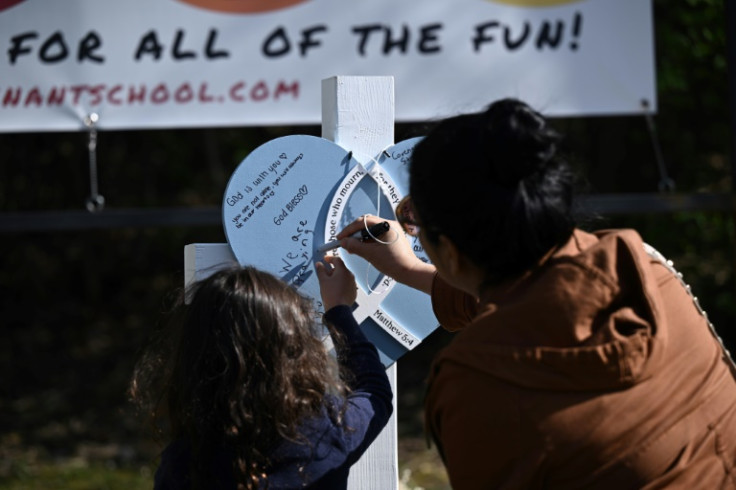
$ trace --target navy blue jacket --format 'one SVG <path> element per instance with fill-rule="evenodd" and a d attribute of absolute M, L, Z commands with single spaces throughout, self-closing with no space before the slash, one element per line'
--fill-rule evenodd
<path fill-rule="evenodd" d="M 346 489 L 349 469 L 363 454 L 387 423 L 393 409 L 391 388 L 384 367 L 380 361 L 375 347 L 368 341 L 356 322 L 348 306 L 336 306 L 325 313 L 325 319 L 344 333 L 346 351 L 339 356 L 354 376 L 342 425 L 338 425 L 330 418 L 326 406 L 319 416 L 305 421 L 300 431 L 310 441 L 311 445 L 285 441 L 280 444 L 270 457 L 272 464 L 268 471 L 268 489 L 318 488 L 323 489 Z M 155 490 L 180 489 L 189 489 L 189 443 L 183 439 L 170 443 L 162 454 L 161 463 L 155 475 Z M 235 488 L 230 457 L 224 449 L 214 456 L 212 471 L 216 480 L 211 488 Z M 324 403 L 342 405 L 345 400 L 328 397 Z M 300 474 L 298 470 L 300 466 L 304 468 Z"/>

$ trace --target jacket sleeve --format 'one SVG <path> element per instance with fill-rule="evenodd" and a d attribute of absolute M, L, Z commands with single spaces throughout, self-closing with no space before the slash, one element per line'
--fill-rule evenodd
<path fill-rule="evenodd" d="M 349 307 L 341 305 L 330 309 L 325 315 L 325 320 L 335 325 L 343 332 L 346 341 L 344 347 L 338 353 L 338 357 L 346 368 L 352 373 L 353 377 L 350 387 L 352 391 L 348 396 L 344 420 L 345 430 L 343 436 L 344 450 L 347 454 L 346 464 L 353 464 L 375 439 L 387 423 L 393 411 L 393 395 L 385 368 L 379 358 L 376 348 L 365 336 L 355 320 Z"/>
<path fill-rule="evenodd" d="M 435 275 L 431 296 L 434 313 L 442 327 L 449 331 L 456 331 L 462 329 L 474 318 L 478 308 L 478 303 L 476 299 L 464 292 L 451 286 L 438 275 Z"/>

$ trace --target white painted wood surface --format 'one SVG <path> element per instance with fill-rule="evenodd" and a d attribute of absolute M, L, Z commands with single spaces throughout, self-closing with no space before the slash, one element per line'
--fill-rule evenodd
<path fill-rule="evenodd" d="M 392 77 L 355 77 L 339 76 L 322 80 L 322 137 L 330 140 L 353 153 L 354 157 L 363 164 L 367 164 L 382 151 L 394 143 L 394 86 Z"/>
<path fill-rule="evenodd" d="M 392 77 L 358 77 L 336 76 L 322 81 L 322 136 L 353 152 L 354 159 L 366 164 L 383 150 L 394 143 L 394 86 Z M 396 398 L 396 362 L 386 369 L 394 395 L 393 400 L 394 412 L 385 428 L 361 459 L 352 467 L 348 483 L 349 490 L 394 490 L 398 488 L 398 466 Z M 184 285 L 204 278 L 217 270 L 237 263 L 228 244 L 199 244 L 185 245 L 184 254 Z"/>
<path fill-rule="evenodd" d="M 322 81 L 322 136 L 353 152 L 354 158 L 360 162 L 366 164 L 383 150 L 394 143 L 394 86 L 392 77 L 351 77 L 337 76 Z M 348 489 L 373 490 L 392 490 L 398 488 L 398 475 L 396 374 L 397 362 L 386 369 L 392 387 L 394 412 L 385 428 L 361 459 L 351 468 Z"/>

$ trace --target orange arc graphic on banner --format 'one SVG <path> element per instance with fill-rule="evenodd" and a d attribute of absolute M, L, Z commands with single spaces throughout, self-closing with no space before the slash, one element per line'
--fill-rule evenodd
<path fill-rule="evenodd" d="M 4 10 L 24 1 L 26 0 L 0 0 L 0 11 Z"/>
<path fill-rule="evenodd" d="M 578 2 L 582 1 L 584 0 L 487 0 L 492 2 L 523 7 L 543 7 L 554 6 Z"/>
<path fill-rule="evenodd" d="M 215 11 L 233 13 L 258 13 L 276 10 L 296 5 L 309 0 L 178 0 L 178 1 L 206 9 Z"/>

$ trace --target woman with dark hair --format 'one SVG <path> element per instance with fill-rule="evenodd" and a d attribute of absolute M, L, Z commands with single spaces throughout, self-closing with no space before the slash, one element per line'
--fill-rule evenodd
<path fill-rule="evenodd" d="M 410 199 L 399 206 L 399 220 L 417 232 L 432 265 L 418 260 L 404 237 L 388 245 L 352 239 L 349 235 L 379 218 L 362 218 L 339 233 L 343 249 L 361 256 L 394 279 L 431 294 L 434 310 L 443 328 L 460 331 L 436 357 L 431 368 L 425 405 L 426 428 L 436 443 L 454 489 L 521 488 L 736 488 L 736 384 L 734 365 L 690 291 L 668 261 L 630 229 L 584 232 L 573 221 L 573 177 L 559 151 L 560 137 L 539 113 L 517 99 L 495 101 L 486 111 L 442 120 L 415 148 L 410 162 Z"/>
<path fill-rule="evenodd" d="M 330 356 L 319 337 L 320 330 L 311 302 L 275 276 L 248 266 L 219 271 L 190 287 L 182 298 L 175 318 L 138 364 L 131 387 L 132 398 L 150 414 L 160 435 L 170 442 L 164 451 L 155 478 L 155 489 L 239 489 L 346 488 L 349 469 L 375 439 L 392 414 L 392 391 L 375 347 L 363 336 L 350 311 L 357 293 L 354 278 L 338 258 L 326 257 L 329 267 L 319 262 L 317 270 L 325 312 L 324 319 L 335 344 L 337 360 Z"/>

